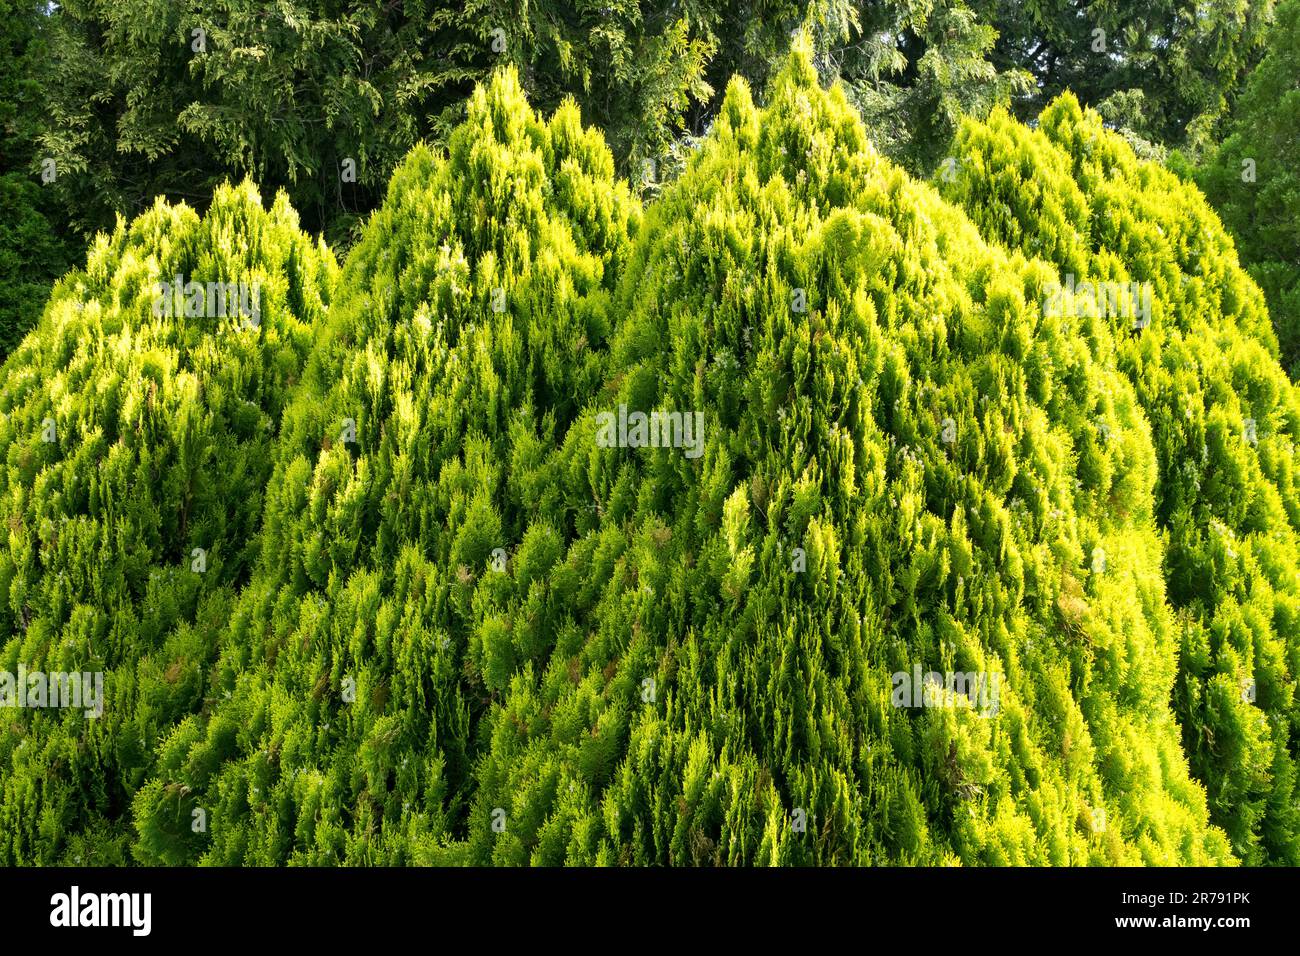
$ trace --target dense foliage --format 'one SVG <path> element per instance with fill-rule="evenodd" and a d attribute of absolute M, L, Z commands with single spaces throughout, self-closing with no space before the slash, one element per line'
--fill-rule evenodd
<path fill-rule="evenodd" d="M 1179 647 L 1175 707 L 1193 772 L 1207 787 L 1213 819 L 1227 831 L 1242 861 L 1300 863 L 1300 792 L 1296 780 L 1300 745 L 1300 451 L 1300 395 L 1277 362 L 1277 346 L 1260 293 L 1237 263 L 1231 241 L 1198 192 L 1155 164 L 1137 161 L 1123 140 L 1103 128 L 1101 118 L 1066 95 L 1045 111 L 1033 132 L 1001 115 L 963 129 L 953 148 L 961 172 L 943 187 L 946 195 L 963 205 L 988 237 L 1032 251 L 1080 282 L 1146 283 L 1153 291 L 1148 325 L 1118 313 L 1099 317 L 1110 327 L 1096 332 L 1097 350 L 1114 355 L 1150 425 L 1156 458 L 1155 518 L 1166 544 L 1164 567 L 1168 598 L 1178 616 Z"/>
<path fill-rule="evenodd" d="M 1000 34 L 990 61 L 999 68 L 1018 67 L 1032 71 L 1036 81 L 1033 93 L 1019 104 L 1021 118 L 1031 118 L 1062 92 L 1071 91 L 1085 104 L 1098 108 L 1108 119 L 1159 145 L 1185 147 L 1196 153 L 1213 145 L 1218 130 L 1250 70 L 1264 53 L 1276 0 L 1145 0 L 1141 3 L 1071 0 L 971 0 L 971 7 Z"/>
<path fill-rule="evenodd" d="M 49 296 L 53 283 L 68 269 L 70 256 L 65 244 L 58 239 L 51 222 L 48 204 L 39 187 L 23 175 L 10 173 L 0 177 L 0 361 L 11 352 L 36 323 Z"/>
<path fill-rule="evenodd" d="M 1051 271 L 983 242 L 965 217 L 875 153 L 840 92 L 823 93 L 807 60 L 793 59 L 756 110 L 743 83 L 733 83 L 713 133 L 682 178 L 649 213 L 618 295 L 623 321 L 611 345 L 606 388 L 594 407 L 702 409 L 709 429 L 703 457 L 595 448 L 588 418 L 571 432 L 557 458 L 565 494 L 543 519 L 567 539 L 540 583 L 528 560 L 529 587 L 498 596 L 481 616 L 484 669 L 501 653 L 515 666 L 496 680 L 506 696 L 487 715 L 478 802 L 468 824 L 473 859 L 498 863 L 944 863 L 1225 862 L 1228 854 L 1183 763 L 1168 701 L 1176 636 L 1163 596 L 1149 496 L 1156 465 L 1135 398 L 1116 371 L 1097 362 L 1075 322 L 1037 319 L 1037 298 Z M 996 716 L 962 706 L 906 710 L 891 706 L 890 672 L 924 669 L 992 672 L 1006 681 Z M 559 620 L 553 645 L 534 643 L 551 595 Z M 564 523 L 588 499 L 598 508 L 593 528 Z M 1093 449 L 1096 416 L 1113 423 L 1114 444 Z M 486 827 L 493 806 L 517 822 L 499 838 Z"/>
<path fill-rule="evenodd" d="M 1281 345 L 1284 365 L 1291 370 L 1293 381 L 1300 373 L 1300 84 L 1300 2 L 1290 0 L 1281 5 L 1269 41 L 1268 55 L 1252 74 L 1237 109 L 1226 140 L 1195 178 L 1235 236 L 1242 259 L 1265 293 Z"/>
<path fill-rule="evenodd" d="M 209 712 L 185 719 L 160 750 L 156 778 L 136 796 L 137 859 L 176 862 L 764 863 L 769 862 L 1228 862 L 1233 857 L 1188 769 L 1171 699 L 1188 635 L 1179 578 L 1166 582 L 1161 433 L 1120 359 L 1121 331 L 1100 317 L 1043 311 L 1056 264 L 1011 251 L 877 153 L 840 91 L 824 92 L 802 54 L 777 77 L 761 110 L 738 80 L 697 156 L 640 221 L 603 150 L 568 108 L 542 124 L 508 76 L 477 97 L 445 160 L 420 152 L 408 160 L 348 264 L 330 320 L 286 421 L 269 491 L 260 566 L 224 634 Z M 891 673 L 914 667 L 991 672 L 1004 679 L 998 710 L 891 707 Z M 596 416 L 616 406 L 704 413 L 703 450 L 601 447 Z M 1240 300 L 1242 336 L 1267 335 L 1257 293 L 1229 261 L 1221 267 Z M 1112 136 L 1116 167 L 1148 171 Z M 211 836 L 183 826 L 198 807 L 210 815 Z M 1289 677 L 1265 689 L 1260 700 L 1274 710 Z M 356 421 L 355 443 L 337 440 L 343 419 Z M 1078 193 L 1064 152 L 1056 175 Z"/>
<path fill-rule="evenodd" d="M 339 279 L 339 296 L 312 352 L 300 394 L 287 410 L 266 506 L 260 569 L 233 612 L 213 675 L 214 712 L 185 720 L 161 748 L 159 775 L 137 798 L 138 858 L 150 862 L 424 862 L 463 828 L 473 795 L 478 723 L 513 664 L 469 652 L 488 593 L 506 583 L 484 572 L 492 550 L 526 538 L 539 562 L 560 546 L 559 530 L 528 524 L 527 502 L 555 499 L 560 490 L 516 466 L 539 458 L 550 437 L 564 435 L 599 380 L 601 345 L 610 332 L 609 291 L 639 214 L 627 187 L 615 184 L 612 159 L 597 133 L 583 130 L 571 104 L 544 122 L 529 109 L 512 72 L 475 94 L 445 158 L 420 148 L 404 163 Z M 196 806 L 209 812 L 211 838 L 193 834 L 188 823 Z M 538 620 L 535 641 L 548 641 L 551 632 Z"/>
<path fill-rule="evenodd" d="M 250 175 L 265 188 L 285 188 L 310 229 L 342 241 L 358 218 L 377 206 L 396 163 L 420 140 L 442 141 L 460 119 L 473 85 L 505 62 L 521 66 L 537 99 L 554 108 L 566 94 L 577 94 L 589 121 L 597 120 L 628 157 L 661 152 L 678 129 L 688 99 L 707 95 L 701 70 L 714 42 L 689 9 L 619 0 L 579 9 L 483 0 L 471 3 L 359 0 L 325 4 L 292 0 L 269 5 L 258 0 L 67 0 L 48 21 L 51 55 L 40 84 L 48 105 L 41 146 L 68 172 L 58 186 L 75 227 L 92 231 L 116 210 L 133 214 L 159 194 L 195 201 L 228 176 Z"/>
<path fill-rule="evenodd" d="M 1085 103 L 1123 93 L 1151 38 L 1129 35 L 1101 85 L 1054 97 L 1028 127 L 1012 117 L 1040 57 L 1017 62 L 978 15 L 1065 19 L 1070 5 L 776 3 L 761 23 L 730 7 L 509 8 L 343 3 L 322 12 L 236 0 L 114 4 L 77 0 L 26 51 L 51 43 L 60 175 L 49 187 L 16 181 L 14 230 L 37 240 L 50 197 L 79 202 L 88 229 L 106 210 L 150 204 L 96 239 L 0 370 L 0 670 L 104 671 L 104 710 L 0 709 L 0 864 L 1300 864 L 1300 394 L 1283 369 L 1262 245 L 1244 270 L 1232 239 L 1197 188 L 1146 157 L 1139 123 L 1120 131 Z M 1249 30 L 1214 45 L 1236 13 L 1212 3 L 1185 50 L 1200 83 L 1149 87 L 1162 108 L 1215 124 L 1257 40 Z M 1287 91 L 1285 42 L 1255 72 L 1221 166 L 1270 128 L 1248 118 Z M 923 686 L 923 673 L 976 676 L 992 698 Z M 1040 27 L 1065 78 L 1087 71 L 1064 56 L 1074 34 Z M 253 185 L 217 185 L 233 171 L 284 187 L 267 211 Z M 21 102 L 6 141 L 38 162 Z M 665 167 L 641 170 L 685 129 L 693 134 Z M 363 173 L 345 197 L 335 169 L 347 156 Z M 350 244 L 341 270 L 318 228 Z M 206 50 L 188 46 L 192 19 L 205 24 Z M 1173 1 L 1150 17 L 1181 23 Z"/>
<path fill-rule="evenodd" d="M 75 258 L 71 250 L 75 244 L 60 228 L 60 210 L 54 196 L 31 174 L 40 122 L 42 81 L 41 68 L 46 53 L 37 4 L 28 0 L 0 0 L 0 362 L 35 324 L 56 280 L 65 273 Z"/>
<path fill-rule="evenodd" d="M 383 200 L 386 183 L 403 156 L 420 141 L 444 145 L 474 86 L 503 64 L 515 65 L 532 104 L 548 112 L 574 97 L 584 121 L 603 130 L 620 172 L 651 192 L 680 168 L 683 154 L 716 117 L 726 83 L 736 74 L 763 90 L 797 30 L 807 30 L 822 81 L 840 80 L 878 148 L 914 173 L 930 170 L 964 115 L 983 117 L 995 105 L 1012 101 L 1025 119 L 1067 87 L 1158 152 L 1170 146 L 1205 149 L 1262 53 L 1274 0 L 1164 0 L 1156 4 L 1009 3 L 1002 0 L 765 0 L 761 3 L 604 0 L 599 4 L 353 0 L 65 0 L 2 0 L 0 54 L 12 48 L 19 124 L 3 134 L 22 148 L 0 147 L 0 171 L 34 180 L 51 161 L 59 178 L 42 186 L 41 214 L 49 221 L 55 244 L 77 250 L 120 214 L 133 219 L 161 195 L 203 209 L 217 183 L 250 175 L 266 191 L 285 189 L 307 228 L 344 249 L 362 219 Z M 66 265 L 27 245 L 12 262 L 35 287 L 48 286 Z M 14 328 L 29 328 L 39 308 L 25 308 Z"/>
<path fill-rule="evenodd" d="M 128 858 L 130 798 L 147 774 L 162 732 L 203 705 L 209 685 L 207 670 L 238 586 L 246 580 L 254 558 L 273 443 L 284 403 L 300 375 L 313 328 L 324 313 L 335 268 L 331 254 L 303 236 L 283 195 L 266 213 L 254 188 L 219 189 L 206 216 L 160 201 L 152 210 L 95 242 L 84 269 L 72 272 L 58 283 L 41 323 L 0 369 L 0 522 L 6 535 L 0 553 L 0 671 L 104 672 L 104 709 L 97 720 L 78 710 L 25 709 L 0 711 L 0 863 L 120 862 Z M 195 282 L 256 282 L 261 304 L 256 315 L 194 316 L 155 309 L 157 283 L 178 275 Z"/>

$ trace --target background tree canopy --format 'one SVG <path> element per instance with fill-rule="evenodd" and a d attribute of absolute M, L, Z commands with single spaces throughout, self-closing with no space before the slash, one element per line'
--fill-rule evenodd
<path fill-rule="evenodd" d="M 1270 34 L 1266 57 L 1250 76 L 1235 116 L 1227 128 L 1228 136 L 1202 167 L 1191 172 L 1236 237 L 1241 253 L 1266 295 L 1280 341 L 1284 360 L 1294 378 L 1300 374 L 1300 214 L 1300 67 L 1300 2 L 1290 0 L 1279 8 L 1277 22 Z"/>

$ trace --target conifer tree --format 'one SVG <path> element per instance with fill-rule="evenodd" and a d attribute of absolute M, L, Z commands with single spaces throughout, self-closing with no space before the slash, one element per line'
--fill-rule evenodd
<path fill-rule="evenodd" d="M 1147 0 L 1141 4 L 1082 2 L 1078 0 L 970 0 L 973 11 L 997 29 L 998 39 L 989 61 L 1001 71 L 1017 67 L 1033 72 L 1035 83 L 1030 95 L 1017 100 L 1017 115 L 1024 120 L 1034 117 L 1063 92 L 1072 92 L 1084 105 L 1100 110 L 1107 120 L 1155 146 L 1178 146 L 1198 155 L 1212 146 L 1250 70 L 1261 60 L 1271 31 L 1276 0 Z"/>
<path fill-rule="evenodd" d="M 36 163 L 35 141 L 44 110 L 40 69 L 47 54 L 40 28 L 43 19 L 42 6 L 37 0 L 0 0 L 0 92 L 0 362 L 37 322 L 53 284 L 72 263 L 71 250 L 56 226 L 60 218 L 50 190 L 43 188 L 57 180 L 58 167 L 51 163 Z M 39 177 L 28 175 L 33 166 L 38 167 Z"/>
<path fill-rule="evenodd" d="M 635 190 L 573 100 L 543 118 L 512 67 L 475 90 L 447 141 L 410 150 L 338 272 L 329 251 L 305 238 L 284 196 L 266 213 L 251 186 L 220 190 L 206 216 L 165 203 L 96 241 L 84 268 L 61 280 L 39 326 L 0 371 L 4 545 L 0 550 L 0 667 L 106 671 L 104 717 L 29 710 L 0 722 L 0 862 L 270 865 L 1296 864 L 1298 857 L 1299 395 L 1282 370 L 1264 299 L 1205 200 L 1064 95 L 1029 130 L 1002 110 L 963 125 L 933 183 L 919 181 L 876 149 L 844 86 L 822 87 L 815 43 L 803 37 L 756 102 L 744 78 L 729 83 L 712 126 L 675 181 Z M 208 312 L 208 283 L 258 282 L 259 317 Z"/>
<path fill-rule="evenodd" d="M 174 724 L 203 707 L 210 663 L 233 600 L 257 553 L 261 508 L 280 411 L 304 364 L 314 324 L 324 315 L 335 268 L 332 254 L 300 233 L 296 216 L 283 195 L 265 212 L 255 188 L 219 188 L 207 216 L 160 201 L 149 212 L 96 239 L 85 265 L 58 282 L 41 321 L 0 370 L 0 447 L 7 449 L 0 475 L 0 519 L 7 532 L 0 558 L 0 672 L 101 674 L 100 715 L 88 716 L 85 708 L 4 710 L 0 733 L 0 864 L 110 864 L 126 862 L 132 834 L 125 808 L 148 775 L 158 745 Z"/>
<path fill-rule="evenodd" d="M 1188 773 L 1168 699 L 1175 672 L 1177 622 L 1166 601 L 1153 496 L 1157 456 L 1133 386 L 1095 340 L 1104 325 L 1037 309 L 1053 269 L 984 241 L 965 215 L 877 154 L 840 90 L 823 91 L 804 48 L 776 76 L 762 110 L 737 80 L 699 154 L 642 218 L 595 134 L 583 132 L 569 107 L 542 123 L 507 73 L 476 96 L 444 159 L 420 149 L 408 159 L 345 268 L 330 317 L 282 426 L 255 576 L 232 614 L 212 679 L 213 711 L 186 719 L 161 748 L 154 778 L 135 797 L 136 858 L 144 862 L 609 864 L 1230 862 L 1228 844 Z M 904 701 L 897 678 L 917 668 L 997 682 L 982 704 L 920 686 Z M 207 840 L 176 839 L 168 823 L 201 808 L 213 823 Z M 679 419 L 652 443 L 625 420 L 629 410 Z"/>
<path fill-rule="evenodd" d="M 1166 545 L 1163 562 L 1168 597 L 1177 615 L 1180 645 L 1174 703 L 1191 767 L 1208 791 L 1212 817 L 1231 837 L 1235 854 L 1247 864 L 1300 862 L 1300 795 L 1296 782 L 1300 729 L 1297 680 L 1300 670 L 1300 496 L 1297 489 L 1300 396 L 1278 363 L 1278 346 L 1260 290 L 1239 265 L 1230 239 L 1200 193 L 1158 165 L 1138 160 L 1126 143 L 1068 94 L 1047 109 L 1034 132 L 998 114 L 986 124 L 967 123 L 953 146 L 955 175 L 939 177 L 946 196 L 963 205 L 988 236 L 1043 258 L 1077 287 L 1139 289 L 1151 297 L 1148 316 L 1102 311 L 1095 319 L 1097 348 L 1113 351 L 1150 427 L 1156 455 L 1155 516 Z"/>
<path fill-rule="evenodd" d="M 1278 6 L 1276 22 L 1269 34 L 1267 55 L 1252 74 L 1236 110 L 1226 139 L 1202 169 L 1196 171 L 1195 178 L 1235 238 L 1243 261 L 1264 291 L 1280 343 L 1283 363 L 1294 381 L 1300 377 L 1300 91 L 1295 78 L 1300 75 L 1300 2 L 1289 0 Z"/>
<path fill-rule="evenodd" d="M 469 818 L 470 859 L 483 863 L 726 864 L 783 863 L 1226 863 L 1228 841 L 1208 821 L 1204 793 L 1189 777 L 1169 703 L 1179 631 L 1165 599 L 1151 491 L 1157 472 L 1150 434 L 1130 382 L 1088 344 L 1096 323 L 1041 313 L 1036 304 L 1052 270 L 983 241 L 965 216 L 876 154 L 840 90 L 822 91 L 804 50 L 776 78 L 759 110 L 741 81 L 731 85 L 716 125 L 685 173 L 649 210 L 615 300 L 619 316 L 602 393 L 574 425 L 561 451 L 569 508 L 594 507 L 599 523 L 574 537 L 544 587 L 567 613 L 551 641 L 537 642 L 536 580 L 480 615 L 485 666 L 499 643 L 513 652 L 510 684 L 486 713 L 476 801 Z M 602 448 L 593 421 L 603 408 L 702 411 L 706 438 L 700 458 L 661 448 Z M 912 670 L 984 673 L 1000 682 L 997 714 L 962 705 L 896 706 L 891 680 Z"/>
<path fill-rule="evenodd" d="M 347 262 L 296 397 L 286 411 L 268 493 L 258 570 L 233 610 L 211 681 L 218 707 L 183 723 L 161 749 L 158 776 L 136 797 L 137 860 L 225 864 L 456 862 L 473 792 L 479 718 L 509 680 L 518 658 L 512 635 L 480 626 L 493 602 L 518 588 L 542 601 L 518 576 L 542 577 L 557 551 L 556 531 L 575 521 L 554 488 L 559 476 L 542 464 L 599 382 L 601 352 L 612 328 L 610 292 L 640 213 L 599 134 L 583 129 L 572 101 L 544 121 L 527 106 L 515 72 L 507 70 L 476 92 L 445 154 L 420 146 L 402 164 Z M 206 839 L 177 838 L 168 823 L 199 808 L 212 821 Z M 534 641 L 550 633 L 550 616 L 533 619 Z"/>

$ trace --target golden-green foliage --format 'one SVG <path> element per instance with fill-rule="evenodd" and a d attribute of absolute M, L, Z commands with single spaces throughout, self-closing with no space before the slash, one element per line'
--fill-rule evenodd
<path fill-rule="evenodd" d="M 545 553 L 544 527 L 529 528 L 528 517 L 561 503 L 546 477 L 525 468 L 569 427 L 603 370 L 596 355 L 610 331 L 609 292 L 640 214 L 598 134 L 582 129 L 572 103 L 544 122 L 529 109 L 512 71 L 476 93 L 445 157 L 420 147 L 403 164 L 340 277 L 338 296 L 309 361 L 302 390 L 286 412 L 267 501 L 260 569 L 234 609 L 213 677 L 218 710 L 186 721 L 162 748 L 160 777 L 137 797 L 138 857 L 144 861 L 275 862 L 414 862 L 434 857 L 463 824 L 474 784 L 475 727 L 512 665 L 508 657 L 483 661 L 471 653 L 488 588 L 505 584 L 488 571 L 491 552 L 526 537 Z M 209 813 L 211 838 L 194 846 L 171 838 L 167 822 L 198 807 Z"/>
<path fill-rule="evenodd" d="M 1024 248 L 1080 282 L 1146 283 L 1153 290 L 1150 322 L 1144 329 L 1119 314 L 1097 318 L 1095 351 L 1110 356 L 1131 384 L 1150 427 L 1157 466 L 1153 509 L 1166 546 L 1162 567 L 1179 634 L 1175 709 L 1193 772 L 1206 786 L 1213 818 L 1232 838 L 1234 851 L 1244 862 L 1300 864 L 1300 795 L 1296 782 L 1300 713 L 1296 682 L 1300 669 L 1300 456 L 1300 395 L 1284 373 L 1261 293 L 1239 265 L 1228 236 L 1200 193 L 1154 163 L 1138 161 L 1125 143 L 1066 95 L 1045 111 L 1033 132 L 1001 115 L 984 124 L 968 123 L 952 146 L 959 171 L 943 192 L 966 209 L 990 239 Z"/>
<path fill-rule="evenodd" d="M 96 241 L 85 268 L 60 281 L 39 324 L 0 370 L 0 441 L 6 456 L 0 475 L 0 593 L 0 671 L 103 673 L 103 715 L 96 720 L 79 710 L 0 710 L 0 863 L 44 864 L 123 860 L 132 832 L 125 808 L 148 773 L 161 732 L 200 707 L 209 688 L 207 671 L 233 597 L 256 558 L 262 501 L 280 414 L 309 349 L 312 328 L 324 314 L 336 266 L 331 254 L 298 232 L 296 216 L 282 196 L 265 212 L 253 187 L 220 188 L 206 217 L 159 201 L 151 211 Z M 258 315 L 226 314 L 205 307 L 197 317 L 156 306 L 158 285 L 178 276 L 197 283 L 245 283 L 260 290 Z"/>
<path fill-rule="evenodd" d="M 959 133 L 951 182 L 920 183 L 875 151 L 841 89 L 822 90 L 802 43 L 756 106 L 744 81 L 730 84 L 716 122 L 681 176 L 643 210 L 572 103 L 541 119 L 507 70 L 476 92 L 445 153 L 420 146 L 402 164 L 339 276 L 328 310 L 304 305 L 287 354 L 259 346 L 276 383 L 243 374 L 233 338 L 218 368 L 204 362 L 215 331 L 198 329 L 157 377 L 209 397 L 216 381 L 258 382 L 255 465 L 211 472 L 224 506 L 176 524 L 199 450 L 243 437 L 238 417 L 216 420 L 194 452 L 175 438 L 176 477 L 129 486 L 155 518 L 131 520 L 176 561 L 201 527 L 227 542 L 212 595 L 195 582 L 138 638 L 141 599 L 88 617 L 143 674 L 174 665 L 182 690 L 120 691 L 125 725 L 64 719 L 64 748 L 90 733 L 116 753 L 118 816 L 80 808 L 81 772 L 58 766 L 39 784 L 63 793 L 62 817 L 6 847 L 12 858 L 120 860 L 127 844 L 136 862 L 224 864 L 1219 864 L 1294 861 L 1296 598 L 1295 390 L 1281 372 L 1262 299 L 1203 200 L 1062 98 L 1033 133 L 1000 113 Z M 26 430 L 66 392 L 37 378 L 51 351 L 149 324 L 112 318 L 139 298 L 125 276 L 73 339 L 58 336 L 62 297 L 7 368 L 3 396 L 27 381 Z M 1044 307 L 1065 273 L 1084 281 L 1151 282 L 1153 318 L 1137 332 L 1107 312 Z M 680 416 L 670 441 L 639 442 L 608 422 L 632 411 Z M 56 496 L 71 496 L 85 476 L 20 461 L 9 463 Z M 925 672 L 970 676 L 987 694 L 917 687 L 911 700 L 899 688 Z M 137 223 L 136 270 L 185 245 Z M 165 560 L 131 550 L 113 557 L 120 576 Z M 33 577 L 8 557 L 9 594 Z M 27 783 L 37 763 L 8 746 Z M 291 277 L 329 272 L 324 265 L 284 267 Z M 24 654 L 46 648 L 26 624 Z M 129 407 L 104 385 L 104 408 Z"/>
<path fill-rule="evenodd" d="M 822 92 L 807 61 L 795 57 L 756 110 L 743 83 L 733 84 L 712 134 L 681 180 L 650 211 L 618 293 L 621 324 L 611 347 L 605 392 L 591 408 L 702 409 L 708 427 L 705 452 L 697 462 L 673 451 L 600 449 L 580 422 L 561 456 L 600 515 L 599 528 L 576 536 L 551 579 L 570 615 L 553 641 L 515 670 L 504 699 L 487 713 L 477 799 L 468 824 L 472 860 L 499 863 L 1224 863 L 1227 841 L 1207 823 L 1204 796 L 1189 778 L 1168 704 L 1178 638 L 1165 598 L 1151 498 L 1157 463 L 1132 385 L 1090 345 L 1084 322 L 1042 316 L 1037 304 L 1051 270 L 983 241 L 964 215 L 876 155 L 838 91 Z M 1004 681 L 997 714 L 964 707 L 891 707 L 891 673 L 924 670 L 991 673 Z M 483 614 L 490 634 L 526 632 L 534 609 L 519 594 Z M 501 835 L 488 826 L 496 806 L 512 821 Z"/>

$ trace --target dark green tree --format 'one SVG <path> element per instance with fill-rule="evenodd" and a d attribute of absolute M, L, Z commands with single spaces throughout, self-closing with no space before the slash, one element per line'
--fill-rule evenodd
<path fill-rule="evenodd" d="M 0 0 L 0 135 L 0 362 L 8 355 L 39 317 L 54 281 L 66 271 L 74 259 L 73 246 L 59 228 L 61 214 L 51 189 L 43 187 L 59 170 L 42 162 L 35 145 L 42 111 L 42 72 L 46 61 L 44 37 L 45 4 L 32 0 Z"/>
<path fill-rule="evenodd" d="M 1098 109 L 1110 121 L 1155 144 L 1184 147 L 1197 154 L 1213 146 L 1220 126 L 1252 67 L 1262 58 L 1276 0 L 1157 0 L 1137 4 L 1116 0 L 1037 0 L 969 0 L 973 10 L 999 33 L 991 59 L 998 70 L 1025 69 L 1036 79 L 1031 95 L 1017 101 L 1017 115 L 1029 120 L 1057 96 L 1070 90 L 1083 104 Z"/>
<path fill-rule="evenodd" d="M 48 104 L 41 145 L 67 172 L 60 187 L 71 226 L 85 236 L 111 224 L 115 211 L 134 215 L 161 193 L 201 205 L 225 177 L 249 175 L 267 189 L 285 189 L 310 230 L 345 241 L 357 219 L 378 205 L 395 165 L 417 141 L 445 141 L 474 85 L 503 63 L 515 63 L 537 103 L 554 109 L 565 95 L 575 95 L 587 121 L 599 121 L 624 158 L 655 155 L 672 140 L 688 102 L 708 95 L 701 73 L 714 41 L 672 3 L 653 6 L 618 0 L 590 9 L 488 1 L 451 4 L 428 0 L 265 3 L 261 0 L 67 0 L 48 19 L 50 57 L 40 89 Z"/>
<path fill-rule="evenodd" d="M 1277 9 L 1277 21 L 1270 34 L 1267 55 L 1250 77 L 1249 83 L 1236 108 L 1225 141 L 1203 167 L 1194 176 L 1235 238 L 1241 257 L 1265 293 L 1280 344 L 1284 365 L 1290 369 L 1293 380 L 1300 378 L 1300 80 L 1300 2 L 1288 0 Z"/>
<path fill-rule="evenodd" d="M 995 65 L 992 56 L 999 26 L 982 18 L 976 6 L 960 0 L 926 0 L 908 3 L 854 4 L 847 8 L 851 16 L 812 18 L 812 34 L 821 48 L 815 60 L 825 80 L 840 79 L 862 116 L 874 145 L 915 174 L 930 170 L 941 159 L 962 118 L 969 115 L 983 117 L 996 105 L 1008 104 L 1031 88 L 1032 76 L 1023 64 Z"/>

